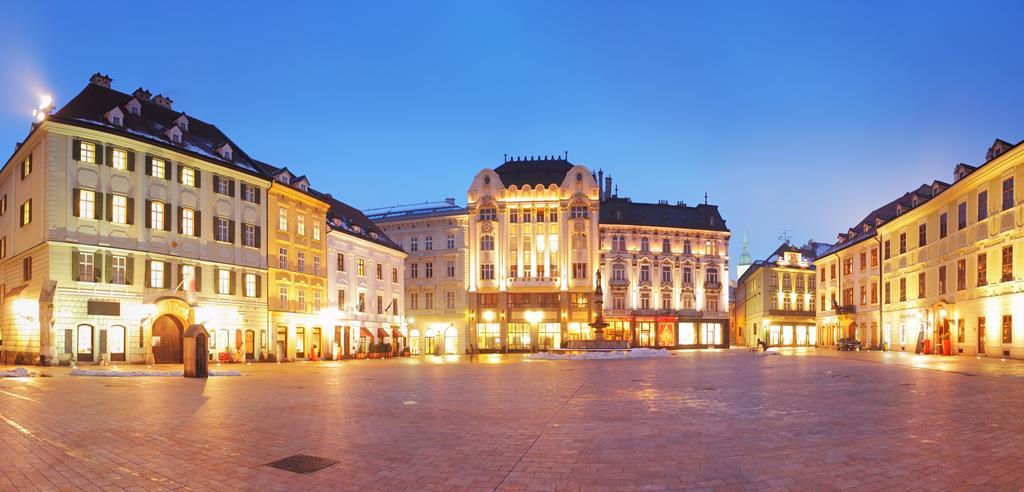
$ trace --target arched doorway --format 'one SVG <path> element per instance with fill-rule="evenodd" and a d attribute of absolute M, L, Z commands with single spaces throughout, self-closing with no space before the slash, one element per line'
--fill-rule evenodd
<path fill-rule="evenodd" d="M 449 326 L 445 331 L 444 337 L 445 345 L 445 355 L 454 355 L 458 353 L 458 342 L 457 331 L 453 327 Z"/>
<path fill-rule="evenodd" d="M 182 338 L 183 328 L 179 321 L 174 316 L 168 315 L 163 315 L 156 320 L 153 324 L 152 334 L 155 342 L 153 349 L 154 360 L 156 364 L 173 363 L 182 363 L 183 342 Z"/>
<path fill-rule="evenodd" d="M 856 322 L 854 322 L 849 325 L 848 330 L 848 337 L 854 339 L 858 339 L 857 333 L 857 329 L 858 327 Z"/>

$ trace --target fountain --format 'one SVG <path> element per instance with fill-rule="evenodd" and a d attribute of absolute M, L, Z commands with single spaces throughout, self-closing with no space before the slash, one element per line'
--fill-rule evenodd
<path fill-rule="evenodd" d="M 603 318 L 603 293 L 600 269 L 596 274 L 596 280 L 597 286 L 594 294 L 595 298 L 594 303 L 597 314 L 595 320 L 588 325 L 593 329 L 594 339 L 590 340 L 569 340 L 567 346 L 569 350 L 625 350 L 629 349 L 629 344 L 627 340 L 604 340 L 604 329 L 609 325 Z"/>

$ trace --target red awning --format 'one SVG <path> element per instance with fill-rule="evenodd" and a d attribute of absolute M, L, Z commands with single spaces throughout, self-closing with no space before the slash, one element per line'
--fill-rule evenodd
<path fill-rule="evenodd" d="M 406 336 L 401 332 L 400 328 L 395 328 L 391 331 L 393 331 L 393 337 L 396 338 L 401 338 Z"/>
<path fill-rule="evenodd" d="M 369 337 L 371 338 L 373 337 L 373 333 L 365 327 L 360 327 L 361 332 L 361 336 L 365 337 Z"/>
<path fill-rule="evenodd" d="M 378 328 L 378 336 L 382 338 L 386 338 L 391 336 L 386 330 L 382 328 Z"/>

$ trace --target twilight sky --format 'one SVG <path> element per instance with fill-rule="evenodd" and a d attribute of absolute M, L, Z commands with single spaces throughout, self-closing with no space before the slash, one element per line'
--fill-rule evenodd
<path fill-rule="evenodd" d="M 276 10 L 214 2 L 78 2 L 8 1 L 0 35 L 0 139 L 12 146 L 26 134 L 39 93 L 51 93 L 59 106 L 75 95 L 97 70 L 113 77 L 113 87 L 129 93 L 139 86 L 174 98 L 176 108 L 218 125 L 252 156 L 308 174 L 314 186 L 362 208 L 456 197 L 462 204 L 471 178 L 480 168 L 499 166 L 503 156 L 568 153 L 571 161 L 612 173 L 621 195 L 645 201 L 699 202 L 706 191 L 733 230 L 733 277 L 743 232 L 748 232 L 754 258 L 767 257 L 786 228 L 795 242 L 832 239 L 872 209 L 925 181 L 949 180 L 956 162 L 979 163 L 996 136 L 1014 143 L 1024 139 L 1021 93 L 1024 66 L 1018 60 L 1024 39 L 1012 23 L 1023 13 L 1020 4 L 987 2 L 837 2 L 737 4 L 722 2 L 373 2 L 316 8 L 297 2 Z"/>

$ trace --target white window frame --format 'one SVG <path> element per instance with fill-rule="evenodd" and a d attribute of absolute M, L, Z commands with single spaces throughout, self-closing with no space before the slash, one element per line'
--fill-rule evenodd
<path fill-rule="evenodd" d="M 217 294 L 230 294 L 230 290 L 231 276 L 232 272 L 228 270 L 224 269 L 217 269 L 218 276 L 217 281 Z"/>
<path fill-rule="evenodd" d="M 93 282 L 96 280 L 95 271 L 95 254 L 92 252 L 79 252 L 79 258 L 78 273 L 79 281 L 88 282 Z"/>
<path fill-rule="evenodd" d="M 127 162 L 128 152 L 124 150 L 116 148 L 111 150 L 111 168 L 119 170 L 127 170 Z"/>
<path fill-rule="evenodd" d="M 124 256 L 112 256 L 111 273 L 111 283 L 124 285 L 127 284 L 127 258 Z"/>
<path fill-rule="evenodd" d="M 167 169 L 165 160 L 156 158 L 151 158 L 151 176 L 155 178 L 164 179 L 166 176 Z"/>
<path fill-rule="evenodd" d="M 245 297 L 256 297 L 256 286 L 257 280 L 256 274 L 252 273 L 245 273 Z"/>
<path fill-rule="evenodd" d="M 305 236 L 305 214 L 297 214 L 297 224 L 296 233 L 301 236 Z"/>
<path fill-rule="evenodd" d="M 92 190 L 79 190 L 79 218 L 92 219 L 95 217 L 96 197 L 96 192 Z"/>
<path fill-rule="evenodd" d="M 150 215 L 150 224 L 152 229 L 164 229 L 166 219 L 164 215 L 165 207 L 164 203 L 157 201 L 150 201 L 150 209 L 148 212 Z"/>
<path fill-rule="evenodd" d="M 82 141 L 80 144 L 80 161 L 88 163 L 96 163 L 96 146 L 94 143 Z"/>
<path fill-rule="evenodd" d="M 164 277 L 166 273 L 164 270 L 165 263 L 161 261 L 150 261 L 150 278 L 147 280 L 150 288 L 163 288 L 164 284 Z"/>
<path fill-rule="evenodd" d="M 188 167 L 182 167 L 182 173 L 181 180 L 183 185 L 192 187 L 196 187 L 196 182 L 195 169 Z"/>
<path fill-rule="evenodd" d="M 112 200 L 112 213 L 111 222 L 118 224 L 127 225 L 128 203 L 128 197 L 121 195 L 112 195 L 111 202 Z"/>
<path fill-rule="evenodd" d="M 195 210 L 190 208 L 182 208 L 182 235 L 195 236 Z"/>

